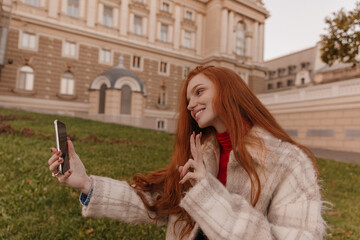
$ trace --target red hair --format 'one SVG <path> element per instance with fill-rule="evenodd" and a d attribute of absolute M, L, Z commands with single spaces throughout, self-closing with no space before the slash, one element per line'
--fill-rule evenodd
<path fill-rule="evenodd" d="M 214 83 L 215 91 L 215 95 L 213 101 L 214 110 L 220 118 L 224 124 L 230 137 L 234 153 L 236 159 L 248 175 L 251 183 L 251 204 L 255 206 L 261 194 L 261 186 L 260 179 L 253 161 L 245 146 L 249 144 L 263 146 L 261 139 L 247 136 L 248 128 L 248 123 L 252 126 L 256 125 L 266 130 L 277 138 L 295 145 L 304 151 L 312 161 L 316 170 L 317 164 L 314 156 L 310 150 L 294 141 L 277 122 L 272 115 L 248 87 L 246 83 L 233 71 L 225 67 L 203 66 L 199 66 L 191 71 L 188 75 L 183 84 L 179 99 L 178 121 L 172 157 L 171 161 L 167 168 L 148 173 L 146 176 L 139 174 L 134 175 L 133 181 L 135 188 L 144 191 L 157 192 L 161 195 L 154 202 L 150 203 L 145 198 L 139 191 L 139 194 L 148 210 L 152 211 L 156 213 L 155 219 L 166 217 L 170 214 L 180 214 L 178 221 L 186 220 L 186 224 L 181 233 L 181 238 L 191 232 L 195 224 L 193 220 L 187 212 L 179 206 L 181 200 L 185 191 L 190 188 L 189 182 L 183 185 L 179 184 L 180 178 L 176 165 L 183 166 L 191 156 L 189 139 L 193 131 L 203 133 L 202 141 L 206 141 L 206 138 L 215 132 L 215 128 L 211 127 L 200 129 L 196 122 L 191 116 L 187 108 L 188 103 L 187 96 L 187 88 L 188 84 L 193 77 L 199 74 L 203 74 Z"/>

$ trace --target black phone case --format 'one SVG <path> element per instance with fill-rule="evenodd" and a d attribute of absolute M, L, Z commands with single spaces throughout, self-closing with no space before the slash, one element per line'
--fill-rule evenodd
<path fill-rule="evenodd" d="M 60 121 L 57 120 L 57 126 L 58 130 L 59 142 L 60 149 L 62 153 L 62 156 L 61 156 L 64 160 L 62 164 L 61 165 L 61 174 L 63 174 L 70 169 L 69 157 L 68 150 L 67 137 L 66 128 L 65 124 Z"/>

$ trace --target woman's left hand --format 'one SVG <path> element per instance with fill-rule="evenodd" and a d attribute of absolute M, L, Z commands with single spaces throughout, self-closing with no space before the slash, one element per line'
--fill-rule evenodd
<path fill-rule="evenodd" d="M 178 168 L 180 175 L 180 179 L 181 179 L 179 183 L 182 184 L 189 180 L 192 184 L 193 185 L 200 181 L 205 177 L 206 173 L 206 169 L 203 160 L 203 158 L 201 146 L 201 139 L 202 133 L 198 134 L 197 133 L 196 137 L 194 132 L 190 137 L 190 146 L 192 157 L 195 159 L 189 159 L 185 165 Z M 192 169 L 192 171 L 189 170 Z"/>

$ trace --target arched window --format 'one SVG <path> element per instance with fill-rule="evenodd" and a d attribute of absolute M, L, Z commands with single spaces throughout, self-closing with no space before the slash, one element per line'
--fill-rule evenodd
<path fill-rule="evenodd" d="M 66 72 L 62 75 L 60 89 L 60 94 L 71 95 L 75 94 L 74 93 L 74 79 L 73 74 L 69 72 Z"/>
<path fill-rule="evenodd" d="M 100 88 L 99 97 L 99 114 L 103 114 L 105 111 L 105 101 L 106 91 L 107 87 L 106 84 L 102 84 Z"/>
<path fill-rule="evenodd" d="M 166 104 L 166 90 L 165 86 L 161 86 L 158 93 L 158 100 L 157 102 L 159 106 L 165 106 Z"/>
<path fill-rule="evenodd" d="M 120 114 L 131 114 L 131 96 L 132 92 L 130 87 L 127 85 L 123 85 L 121 89 L 121 103 Z"/>
<path fill-rule="evenodd" d="M 245 26 L 243 22 L 238 22 L 236 29 L 236 48 L 235 50 L 237 55 L 241 56 L 245 56 Z"/>
<path fill-rule="evenodd" d="M 33 90 L 34 80 L 34 73 L 33 69 L 29 66 L 25 65 L 20 68 L 19 75 L 18 84 L 17 88 L 23 90 L 32 91 Z"/>

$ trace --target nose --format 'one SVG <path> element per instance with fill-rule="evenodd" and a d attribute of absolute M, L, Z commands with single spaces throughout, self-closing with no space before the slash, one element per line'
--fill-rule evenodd
<path fill-rule="evenodd" d="M 196 105 L 194 100 L 193 100 L 190 98 L 187 108 L 189 111 L 192 111 Z"/>

